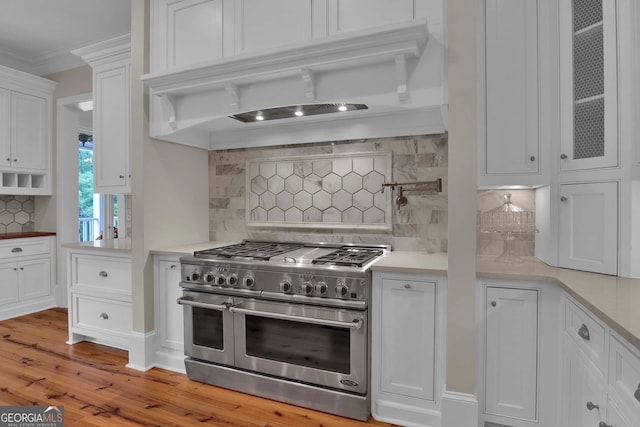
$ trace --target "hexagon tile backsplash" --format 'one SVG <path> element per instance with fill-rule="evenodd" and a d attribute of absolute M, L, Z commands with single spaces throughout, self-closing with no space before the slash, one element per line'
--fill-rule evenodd
<path fill-rule="evenodd" d="M 391 171 L 391 152 L 368 152 L 343 154 L 283 157 L 275 159 L 255 160 L 247 161 L 246 187 L 247 191 L 246 210 L 247 226 L 278 226 L 298 227 L 391 229 L 391 213 L 390 192 L 382 193 L 382 184 L 390 179 Z"/>
<path fill-rule="evenodd" d="M 447 252 L 447 175 L 448 165 L 447 134 L 364 139 L 209 151 L 209 202 L 210 240 L 225 242 L 236 242 L 242 239 L 369 244 L 389 244 L 396 250 L 417 250 L 431 252 Z M 443 193 L 425 195 L 411 193 L 407 194 L 410 203 L 398 210 L 391 199 L 396 195 L 387 189 L 381 194 L 382 180 L 397 182 L 427 181 L 443 178 Z M 390 174 L 386 174 L 382 163 L 389 156 Z"/>
<path fill-rule="evenodd" d="M 33 196 L 9 195 L 0 195 L 0 233 L 25 232 L 34 231 L 34 222 L 35 208 Z"/>

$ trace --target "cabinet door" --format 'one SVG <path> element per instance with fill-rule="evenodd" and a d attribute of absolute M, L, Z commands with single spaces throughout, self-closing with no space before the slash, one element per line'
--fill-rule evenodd
<path fill-rule="evenodd" d="M 129 193 L 130 106 L 130 62 L 122 61 L 104 68 L 94 69 L 94 192 L 99 193 Z"/>
<path fill-rule="evenodd" d="M 380 325 L 380 388 L 385 392 L 434 401 L 435 347 L 435 312 L 436 282 L 382 278 Z"/>
<path fill-rule="evenodd" d="M 372 28 L 387 25 L 394 23 L 409 21 L 415 19 L 414 3 L 417 3 L 412 0 L 396 0 L 392 1 L 384 0 L 328 0 L 328 19 L 329 35 Z"/>
<path fill-rule="evenodd" d="M 184 347 L 183 316 L 183 308 L 176 302 L 182 293 L 179 284 L 181 279 L 179 262 L 167 261 L 159 261 L 159 273 L 157 291 L 159 295 L 158 302 L 158 325 L 160 336 L 160 346 L 182 351 Z"/>
<path fill-rule="evenodd" d="M 51 295 L 51 262 L 49 258 L 43 258 L 27 261 L 23 261 L 18 264 L 19 271 L 20 293 L 20 300 Z"/>
<path fill-rule="evenodd" d="M 598 426 L 604 412 L 604 392 L 605 388 L 601 373 L 581 352 L 569 338 L 565 336 L 564 341 L 563 386 L 563 399 L 562 407 L 564 412 L 562 425 L 568 427 Z"/>
<path fill-rule="evenodd" d="M 10 114 L 11 104 L 11 95 L 10 91 L 4 89 L 0 89 L 0 166 L 7 167 L 11 166 L 11 118 Z"/>
<path fill-rule="evenodd" d="M 560 22 L 561 36 L 560 41 L 561 149 L 561 170 L 572 170 L 618 166 L 617 107 L 617 90 L 616 1 L 595 0 L 591 1 L 580 1 L 560 0 Z"/>
<path fill-rule="evenodd" d="M 11 158 L 13 167 L 24 169 L 46 170 L 47 161 L 47 100 L 36 96 L 13 92 L 11 106 L 12 129 L 11 127 L 12 151 Z"/>
<path fill-rule="evenodd" d="M 608 427 L 631 427 L 638 424 L 633 424 L 624 416 L 623 412 L 620 408 L 611 398 L 609 395 L 607 406 L 607 421 L 605 425 Z"/>
<path fill-rule="evenodd" d="M 480 183 L 483 183 L 482 175 L 495 176 L 503 175 L 503 184 L 528 184 L 518 180 L 517 175 L 538 174 L 540 157 L 538 130 L 539 125 L 538 108 L 538 2 L 527 0 L 485 0 L 485 83 L 486 133 L 484 139 L 485 152 L 480 155 L 482 162 Z"/>
<path fill-rule="evenodd" d="M 559 224 L 559 265 L 564 267 L 607 274 L 617 274 L 618 234 L 618 190 L 616 181 L 602 183 L 572 184 L 560 184 Z"/>
<path fill-rule="evenodd" d="M 485 413 L 534 421 L 537 420 L 538 360 L 539 323 L 538 318 L 538 290 L 486 287 L 486 350 Z"/>
<path fill-rule="evenodd" d="M 6 263 L 4 264 L 0 264 L 0 305 L 2 305 L 17 302 L 19 298 L 18 278 L 17 267 L 16 263 Z"/>

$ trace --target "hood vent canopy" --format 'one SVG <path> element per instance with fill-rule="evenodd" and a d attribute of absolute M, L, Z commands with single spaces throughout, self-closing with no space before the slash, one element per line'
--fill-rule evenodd
<path fill-rule="evenodd" d="M 430 43 L 426 19 L 417 20 L 347 33 L 306 42 L 293 43 L 283 48 L 241 54 L 192 66 L 142 75 L 150 93 L 150 137 L 210 149 L 219 149 L 392 136 L 440 133 L 446 131 L 446 52 L 442 43 L 436 39 Z M 340 114 L 324 114 L 325 110 L 334 110 L 342 104 L 354 105 Z M 257 112 L 262 112 L 263 120 L 256 120 Z M 300 108 L 304 117 L 295 117 Z"/>

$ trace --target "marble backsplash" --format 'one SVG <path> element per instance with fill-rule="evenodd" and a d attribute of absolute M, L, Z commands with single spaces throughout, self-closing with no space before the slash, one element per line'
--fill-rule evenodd
<path fill-rule="evenodd" d="M 26 232 L 35 231 L 34 221 L 35 211 L 34 196 L 10 195 L 0 195 L 0 233 Z"/>
<path fill-rule="evenodd" d="M 447 252 L 447 173 L 448 169 L 447 134 L 343 141 L 297 145 L 209 151 L 209 200 L 210 240 L 233 242 L 248 238 L 253 239 L 390 244 L 396 250 L 422 250 L 432 253 Z M 394 205 L 390 206 L 392 226 L 390 230 L 329 228 L 307 227 L 309 228 L 247 226 L 246 216 L 247 178 L 246 164 L 257 159 L 291 158 L 297 156 L 330 155 L 343 156 L 347 153 L 392 152 L 392 180 L 396 182 L 429 181 L 439 178 L 443 179 L 443 192 L 433 194 L 407 194 L 408 204 L 399 209 Z"/>
<path fill-rule="evenodd" d="M 535 189 L 523 189 L 521 190 L 479 190 L 477 194 L 477 205 L 479 214 L 501 206 L 505 201 L 504 197 L 507 193 L 511 194 L 511 200 L 512 204 L 526 211 L 530 211 L 535 212 Z M 477 235 L 477 255 L 497 256 L 502 255 L 504 248 L 504 243 L 503 236 L 496 234 L 489 234 L 481 233 L 478 228 Z M 535 234 L 524 234 L 517 236 L 513 244 L 514 255 L 521 256 L 533 256 L 535 245 Z"/>

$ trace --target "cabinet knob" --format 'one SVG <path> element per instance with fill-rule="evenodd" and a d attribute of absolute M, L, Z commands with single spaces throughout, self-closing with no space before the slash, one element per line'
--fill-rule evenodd
<path fill-rule="evenodd" d="M 6 158 L 6 161 L 10 162 L 11 160 L 11 158 Z"/>
<path fill-rule="evenodd" d="M 24 267 L 20 267 L 20 270 L 23 271 L 24 269 Z"/>
<path fill-rule="evenodd" d="M 536 158 L 535 156 L 531 156 L 530 159 L 531 162 L 533 162 L 537 159 Z"/>
<path fill-rule="evenodd" d="M 17 158 L 14 158 L 14 162 L 17 162 L 18 161 Z"/>
<path fill-rule="evenodd" d="M 603 421 L 602 421 L 599 423 L 599 427 L 614 427 L 612 426 L 613 425 L 607 424 Z"/>
<path fill-rule="evenodd" d="M 595 409 L 599 410 L 599 405 L 595 404 L 590 401 L 589 400 L 586 404 L 587 409 L 590 411 L 594 409 Z"/>
<path fill-rule="evenodd" d="M 561 196 L 560 199 L 561 202 L 565 202 L 567 201 L 567 197 L 565 196 Z"/>
<path fill-rule="evenodd" d="M 170 269 L 174 269 L 178 267 L 174 264 L 173 263 L 170 267 Z"/>
<path fill-rule="evenodd" d="M 12 253 L 19 253 L 23 251 L 23 249 L 19 247 L 16 247 L 11 250 Z"/>
<path fill-rule="evenodd" d="M 635 392 L 634 391 L 634 396 L 636 400 L 640 402 L 640 384 L 639 384 Z"/>
<path fill-rule="evenodd" d="M 99 317 L 106 320 L 110 318 L 109 317 L 107 313 L 103 312 L 104 313 L 101 313 Z"/>
<path fill-rule="evenodd" d="M 104 278 L 108 277 L 108 273 L 107 272 L 103 270 L 104 271 L 100 271 L 99 274 L 100 277 L 104 277 Z"/>
<path fill-rule="evenodd" d="M 411 287 L 411 285 L 409 284 L 405 284 L 404 287 L 406 289 L 410 289 Z"/>
<path fill-rule="evenodd" d="M 578 335 L 583 339 L 587 341 L 591 340 L 590 339 L 590 335 L 588 327 L 584 324 L 582 324 L 578 331 Z"/>
<path fill-rule="evenodd" d="M 496 307 L 497 306 L 497 302 L 496 301 L 492 301 L 491 304 L 492 307 Z"/>
<path fill-rule="evenodd" d="M 560 155 L 560 157 L 562 160 L 566 160 L 568 157 L 567 155 L 563 153 L 563 154 Z"/>
<path fill-rule="evenodd" d="M 119 175 L 120 180 L 121 179 L 124 179 L 125 176 L 123 175 Z"/>

